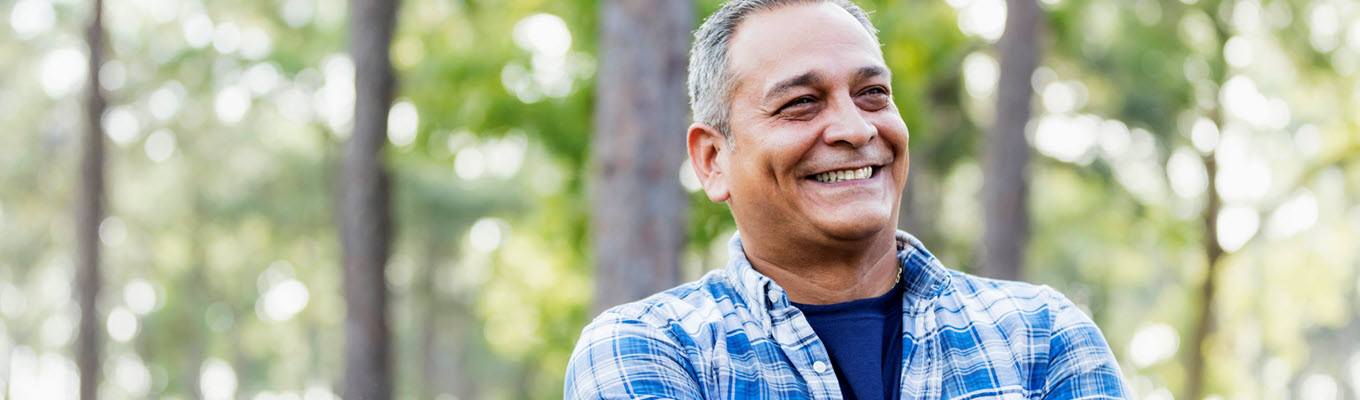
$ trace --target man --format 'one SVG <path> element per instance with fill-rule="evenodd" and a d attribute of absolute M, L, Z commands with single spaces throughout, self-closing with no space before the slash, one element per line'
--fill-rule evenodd
<path fill-rule="evenodd" d="M 979 278 L 946 269 L 912 236 L 896 230 L 897 212 L 908 171 L 908 131 L 891 98 L 891 80 L 874 29 L 863 10 L 847 0 L 734 0 L 706 20 L 697 33 L 689 68 L 689 88 L 695 123 L 689 128 L 687 145 L 693 166 L 709 199 L 729 205 L 740 233 L 729 244 L 731 259 L 726 269 L 712 272 L 700 280 L 605 312 L 585 329 L 567 367 L 566 399 L 783 399 L 1126 398 L 1129 394 L 1116 362 L 1096 325 L 1065 297 L 1048 287 Z"/>

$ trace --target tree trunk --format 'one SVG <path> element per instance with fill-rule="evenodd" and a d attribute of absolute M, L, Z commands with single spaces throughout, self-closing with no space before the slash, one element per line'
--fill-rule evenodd
<path fill-rule="evenodd" d="M 200 188 L 192 185 L 193 216 L 186 221 L 190 238 L 190 251 L 191 263 L 187 284 L 197 296 L 189 296 L 184 300 L 194 323 L 190 324 L 189 349 L 183 355 L 185 367 L 182 372 L 190 399 L 204 399 L 200 383 L 201 377 L 201 367 L 206 359 L 209 337 L 204 320 L 199 313 L 207 310 L 211 303 L 213 293 L 207 284 L 207 270 L 208 258 L 205 245 L 207 241 L 203 230 L 204 220 L 208 214 L 207 207 Z M 202 177 L 192 169 L 189 174 L 191 182 L 202 182 Z"/>
<path fill-rule="evenodd" d="M 450 236 L 442 232 L 429 234 L 423 271 L 414 288 L 418 301 L 422 303 L 418 344 L 418 352 L 420 359 L 420 379 L 418 395 L 420 399 L 433 399 L 439 394 L 438 347 L 439 297 L 434 285 L 437 275 L 438 264 L 447 245 L 444 239 Z"/>
<path fill-rule="evenodd" d="M 678 170 L 685 159 L 685 131 L 688 121 L 686 82 L 687 55 L 694 14 L 692 1 L 660 0 L 605 0 L 601 6 L 601 35 L 600 64 L 594 122 L 595 192 L 592 212 L 594 253 L 597 267 L 595 307 L 598 311 L 667 289 L 678 282 L 680 257 L 687 234 L 688 197 L 678 181 Z"/>
<path fill-rule="evenodd" d="M 387 400 L 392 394 L 390 335 L 387 319 L 388 296 L 384 271 L 389 252 L 392 228 L 388 174 L 384 167 L 382 151 L 387 138 L 387 117 L 394 91 L 394 77 L 389 55 L 398 4 L 396 0 L 350 0 L 350 53 L 355 65 L 355 92 L 354 131 L 347 141 L 341 162 L 340 191 L 338 216 L 343 251 L 344 287 L 347 310 L 345 329 L 345 368 L 343 396 L 350 399 Z"/>
<path fill-rule="evenodd" d="M 1225 252 L 1217 240 L 1217 221 L 1218 213 L 1221 208 L 1221 199 L 1217 193 L 1217 186 L 1213 178 L 1216 174 L 1217 164 L 1213 154 L 1202 157 L 1209 181 L 1206 194 L 1208 201 L 1202 215 L 1202 220 L 1204 233 L 1203 244 L 1206 254 L 1206 273 L 1200 287 L 1200 302 L 1198 306 L 1196 323 L 1193 329 L 1192 337 L 1187 346 L 1187 352 L 1189 356 L 1187 382 L 1187 399 L 1203 399 L 1203 383 L 1205 372 L 1205 363 L 1204 346 L 1211 328 L 1213 317 L 1213 304 L 1215 293 L 1218 261 Z"/>
<path fill-rule="evenodd" d="M 97 301 L 101 283 L 98 228 L 103 218 L 105 189 L 103 132 L 101 118 L 105 108 L 105 100 L 102 93 L 98 74 L 104 54 L 104 42 L 102 22 L 102 0 L 94 0 L 93 8 L 86 34 L 89 50 L 86 92 L 85 129 L 82 142 L 83 157 L 81 166 L 82 182 L 76 210 L 77 258 L 77 270 L 75 294 L 81 312 L 76 345 L 76 361 L 79 372 L 80 400 L 92 400 L 96 398 L 100 375 L 102 327 Z"/>
<path fill-rule="evenodd" d="M 1028 176 L 1026 171 L 1030 156 L 1030 150 L 1025 135 L 1025 128 L 1031 116 L 1031 102 L 1032 94 L 1031 77 L 1038 64 L 1042 12 L 1035 0 L 1008 0 L 1005 31 L 998 44 L 1000 63 L 996 117 L 986 145 L 984 177 L 982 192 L 985 221 L 985 229 L 981 262 L 981 274 L 993 278 L 1014 280 L 1020 278 L 1028 237 L 1028 219 L 1027 206 Z"/>
<path fill-rule="evenodd" d="M 1215 296 L 1219 261 L 1225 252 L 1217 240 L 1217 218 L 1222 206 L 1222 199 L 1217 190 L 1216 176 L 1218 167 L 1215 155 L 1211 153 L 1202 157 L 1208 183 L 1205 194 L 1207 201 L 1201 217 L 1203 228 L 1203 246 L 1206 256 L 1206 271 L 1199 291 L 1200 296 L 1195 324 L 1192 332 L 1192 336 L 1186 346 L 1187 370 L 1186 399 L 1202 399 L 1204 392 L 1205 362 L 1204 346 L 1212 329 L 1214 317 L 1213 312 L 1213 304 Z M 1212 57 L 1211 79 L 1216 87 L 1221 87 L 1226 79 L 1228 66 L 1221 50 Z M 1229 36 L 1227 24 L 1220 17 L 1214 17 L 1216 43 L 1223 43 Z M 1221 106 L 1217 106 L 1209 112 L 1209 117 L 1216 126 L 1223 127 L 1223 122 Z M 1205 3 L 1206 10 L 1218 10 L 1221 2 Z M 1211 11 L 1208 15 L 1218 15 Z"/>

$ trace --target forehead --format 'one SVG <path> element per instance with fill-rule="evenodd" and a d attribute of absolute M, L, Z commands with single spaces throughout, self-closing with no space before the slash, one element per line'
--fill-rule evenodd
<path fill-rule="evenodd" d="M 762 91 L 782 79 L 810 72 L 819 72 L 833 77 L 854 73 L 865 66 L 883 66 L 884 62 L 877 42 L 849 12 L 830 2 L 813 3 L 786 6 L 751 14 L 740 24 L 729 48 L 729 67 L 737 81 L 738 92 Z"/>

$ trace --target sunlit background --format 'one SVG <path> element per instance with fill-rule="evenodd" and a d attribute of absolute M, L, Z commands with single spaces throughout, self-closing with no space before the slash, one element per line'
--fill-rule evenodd
<path fill-rule="evenodd" d="M 1033 76 L 1034 116 L 1026 132 L 1037 156 L 1030 166 L 1032 237 L 1023 279 L 1053 286 L 1075 300 L 1102 328 L 1139 398 L 1171 399 L 1186 390 L 1186 357 L 1206 264 L 1202 219 L 1212 181 L 1223 201 L 1213 241 L 1223 247 L 1210 333 L 1204 340 L 1206 394 L 1211 398 L 1360 399 L 1360 14 L 1360 1 L 1047 0 L 1040 66 Z M 106 285 L 99 300 L 106 332 L 101 398 L 315 400 L 338 398 L 344 311 L 333 199 L 340 145 L 352 129 L 355 65 L 346 52 L 347 4 L 340 0 L 106 0 L 107 60 L 97 73 L 111 100 L 102 118 L 109 145 L 109 208 L 100 228 Z M 388 266 L 398 398 L 480 399 L 560 397 L 566 361 L 591 308 L 594 290 L 589 242 L 589 150 L 597 39 L 597 3 L 583 0 L 404 0 L 391 53 L 400 84 L 387 121 L 398 231 Z M 0 399 L 74 399 L 78 380 L 72 352 L 79 312 L 73 299 L 74 219 L 86 52 L 82 29 L 91 4 L 78 0 L 0 0 L 0 127 L 0 363 Z M 878 26 L 894 79 L 896 100 L 911 130 L 910 228 L 950 267 L 970 272 L 983 226 L 978 196 L 983 180 L 979 149 L 994 113 L 1000 68 L 994 44 L 1004 31 L 1005 0 L 863 1 Z M 684 277 L 691 280 L 726 260 L 723 244 L 734 228 L 724 206 L 707 202 L 687 165 L 674 175 L 693 196 Z M 1210 176 L 1200 156 L 1213 153 L 1220 168 Z M 1212 64 L 1221 55 L 1228 71 L 1216 83 Z M 697 15 L 708 15 L 719 2 L 700 0 Z"/>

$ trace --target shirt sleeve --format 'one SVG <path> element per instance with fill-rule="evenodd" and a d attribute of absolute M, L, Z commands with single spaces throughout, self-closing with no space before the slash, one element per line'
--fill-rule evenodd
<path fill-rule="evenodd" d="M 697 400 L 702 397 L 693 368 L 684 351 L 664 329 L 610 312 L 603 315 L 585 328 L 569 361 L 565 378 L 564 399 L 572 400 L 603 399 L 656 399 Z"/>
<path fill-rule="evenodd" d="M 1093 399 L 1131 399 L 1131 394 L 1114 357 L 1099 328 L 1079 309 L 1063 296 L 1055 291 L 1056 300 L 1053 325 L 1054 330 L 1050 342 L 1050 357 L 1045 386 L 1045 400 Z"/>

